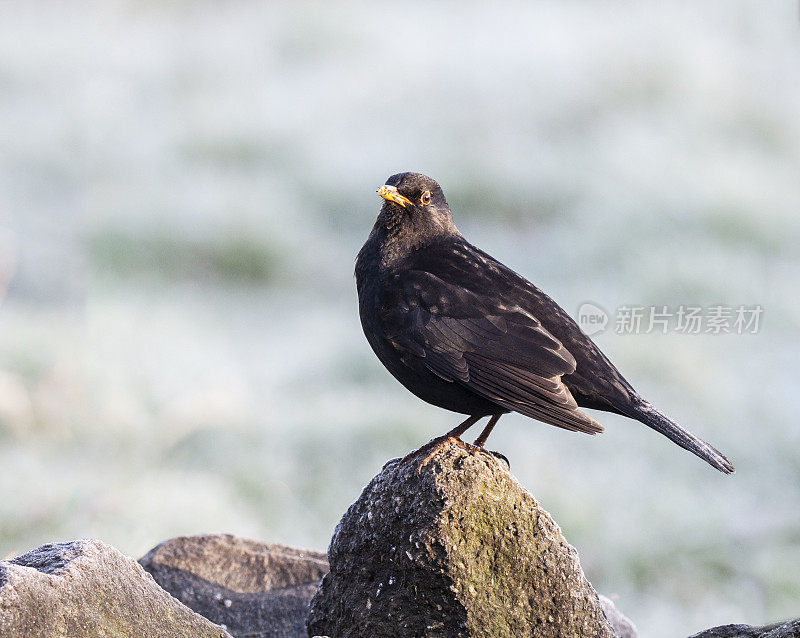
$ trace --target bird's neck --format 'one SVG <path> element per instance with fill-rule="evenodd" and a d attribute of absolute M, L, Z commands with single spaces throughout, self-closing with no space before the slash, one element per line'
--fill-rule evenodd
<path fill-rule="evenodd" d="M 427 232 L 420 233 L 408 228 L 400 228 L 388 229 L 376 225 L 370 238 L 373 243 L 382 267 L 389 271 L 404 267 L 416 252 L 424 250 L 428 247 L 454 238 L 461 235 L 457 230 L 447 231 L 440 229 L 431 229 Z"/>

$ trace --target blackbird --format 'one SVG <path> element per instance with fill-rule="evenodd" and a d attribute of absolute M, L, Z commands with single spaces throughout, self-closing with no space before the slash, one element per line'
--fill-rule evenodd
<path fill-rule="evenodd" d="M 367 339 L 380 361 L 398 381 L 423 401 L 469 417 L 430 446 L 452 438 L 461 443 L 460 435 L 485 415 L 491 418 L 473 445 L 482 448 L 501 415 L 513 411 L 558 427 L 590 434 L 602 433 L 604 427 L 578 407 L 607 411 L 638 420 L 725 473 L 734 473 L 734 467 L 722 453 L 674 423 L 639 395 L 603 353 L 558 304 L 523 277 L 468 242 L 457 229 L 443 191 L 437 182 L 423 174 L 407 172 L 393 175 L 376 191 L 384 200 L 377 220 L 358 256 L 355 269 L 361 323 Z"/>

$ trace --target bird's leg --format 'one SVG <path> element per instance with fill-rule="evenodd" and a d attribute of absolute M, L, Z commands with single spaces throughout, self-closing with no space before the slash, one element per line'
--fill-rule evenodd
<path fill-rule="evenodd" d="M 502 414 L 496 414 L 491 416 L 491 417 L 487 424 L 476 440 L 474 441 L 474 445 L 483 448 L 491 432 L 498 421 Z"/>
<path fill-rule="evenodd" d="M 462 441 L 460 437 L 466 430 L 477 422 L 482 417 L 479 415 L 469 417 L 460 424 L 444 435 L 433 439 L 417 451 L 412 453 L 414 455 L 430 449 L 430 453 L 427 455 L 418 468 L 418 472 L 427 464 L 440 448 L 449 442 L 453 442 L 465 447 L 469 445 Z"/>
<path fill-rule="evenodd" d="M 461 423 L 446 434 L 442 438 L 446 439 L 450 438 L 454 438 L 460 440 L 460 436 L 470 427 L 476 423 L 482 416 L 470 416 Z"/>
<path fill-rule="evenodd" d="M 476 440 L 475 440 L 473 445 L 482 450 L 492 430 L 503 413 L 492 415 L 486 426 Z M 505 462 L 510 470 L 510 463 L 506 456 L 498 452 L 488 450 L 489 453 Z"/>

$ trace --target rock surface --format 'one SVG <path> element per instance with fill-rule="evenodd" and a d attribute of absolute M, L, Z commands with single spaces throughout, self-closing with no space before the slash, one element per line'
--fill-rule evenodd
<path fill-rule="evenodd" d="M 225 627 L 235 638 L 292 638 L 306 636 L 305 622 L 308 612 L 308 604 L 328 568 L 327 559 L 323 553 L 309 551 L 219 534 L 175 538 L 158 545 L 139 561 L 162 587 L 196 612 Z"/>
<path fill-rule="evenodd" d="M 12 560 L 0 562 L 0 636 L 19 638 L 49 638 L 53 637 L 88 638 L 140 636 L 159 636 L 205 638 L 230 638 L 230 634 L 187 608 L 158 586 L 136 561 L 123 555 L 116 549 L 99 541 L 86 540 L 45 545 Z"/>
<path fill-rule="evenodd" d="M 740 625 L 734 624 L 721 626 L 709 629 L 693 635 L 689 638 L 798 638 L 800 635 L 800 618 L 795 620 L 772 624 L 767 626 L 755 627 L 747 625 Z"/>
<path fill-rule="evenodd" d="M 487 454 L 472 455 L 456 444 L 448 444 L 439 449 L 426 466 L 419 469 L 424 453 L 388 462 L 349 509 L 337 527 L 328 552 L 331 567 L 312 602 L 308 624 L 309 636 L 321 635 L 342 638 L 361 636 L 494 637 L 583 638 L 615 636 L 596 593 L 581 571 L 576 551 L 566 542 L 558 526 L 498 460 Z"/>

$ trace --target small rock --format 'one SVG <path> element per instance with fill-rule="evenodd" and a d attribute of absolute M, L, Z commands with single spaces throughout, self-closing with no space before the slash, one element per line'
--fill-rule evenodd
<path fill-rule="evenodd" d="M 309 636 L 326 635 L 342 638 L 397 636 L 460 637 L 614 638 L 614 634 L 596 593 L 581 571 L 576 551 L 568 545 L 557 525 L 499 461 L 487 454 L 474 455 L 451 443 L 441 448 L 427 466 L 418 471 L 423 455 L 388 462 L 339 522 L 328 551 L 331 568 L 312 601 L 308 625 Z M 378 597 L 377 591 L 393 577 L 393 586 Z M 402 498 L 402 507 L 396 508 L 396 498 Z"/>
<path fill-rule="evenodd" d="M 7 561 L 0 561 L 0 636 L 19 638 L 93 638 L 135 636 L 169 636 L 173 638 L 232 638 L 226 631 L 188 609 L 157 585 L 138 563 L 107 544 L 94 540 L 82 540 L 44 545 L 26 554 Z"/>
<path fill-rule="evenodd" d="M 693 635 L 689 638 L 798 638 L 800 635 L 800 619 L 772 624 L 767 626 L 755 627 L 747 625 L 731 624 L 712 628 Z"/>
<path fill-rule="evenodd" d="M 329 566 L 323 553 L 264 543 L 223 534 L 174 538 L 158 545 L 139 561 L 161 586 L 193 610 L 216 623 L 223 624 L 234 637 L 261 638 L 293 638 L 306 636 L 305 621 L 308 611 L 308 603 Z"/>

